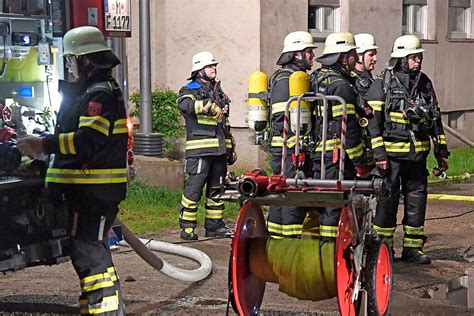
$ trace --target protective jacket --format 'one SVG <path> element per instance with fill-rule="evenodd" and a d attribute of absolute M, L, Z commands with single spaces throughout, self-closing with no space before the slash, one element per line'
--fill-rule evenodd
<path fill-rule="evenodd" d="M 222 220 L 224 208 L 224 202 L 212 198 L 217 192 L 222 180 L 226 176 L 229 153 L 233 146 L 232 136 L 230 132 L 230 125 L 227 117 L 228 111 L 223 122 L 217 123 L 214 114 L 204 109 L 208 102 L 213 102 L 222 108 L 229 105 L 229 101 L 216 81 L 206 82 L 196 78 L 180 89 L 177 102 L 186 123 L 186 132 L 187 136 L 186 147 L 186 171 L 188 178 L 185 184 L 180 205 L 178 207 L 180 228 L 193 228 L 197 227 L 197 218 L 198 204 L 200 200 L 205 186 L 206 188 L 205 194 L 206 198 L 205 205 L 206 214 L 205 226 L 206 230 L 217 230 L 222 228 L 226 225 Z"/>
<path fill-rule="evenodd" d="M 346 156 L 344 167 L 344 179 L 354 179 L 356 174 L 354 167 L 361 167 L 366 165 L 361 138 L 361 132 L 358 123 L 358 117 L 356 111 L 356 104 L 357 98 L 354 86 L 354 81 L 351 76 L 340 69 L 338 65 L 332 66 L 324 66 L 320 69 L 316 70 L 312 75 L 312 85 L 314 92 L 330 96 L 338 96 L 342 98 L 346 101 L 347 109 L 347 117 L 345 150 Z M 313 136 L 315 143 L 315 147 L 312 154 L 314 177 L 318 179 L 321 177 L 321 153 L 325 144 L 326 152 L 324 159 L 326 168 L 325 173 L 325 179 L 337 179 L 339 171 L 339 152 L 341 144 L 341 128 L 342 124 L 343 106 L 339 101 L 328 101 L 327 118 L 327 139 L 326 144 L 322 143 L 322 134 L 323 118 L 326 114 L 322 102 L 319 101 L 314 111 Z M 331 240 L 337 236 L 338 224 L 340 209 L 338 208 L 328 207 L 321 210 L 319 232 L 322 239 Z"/>
<path fill-rule="evenodd" d="M 81 314 L 124 315 L 124 309 L 118 277 L 113 264 L 107 241 L 107 234 L 118 212 L 118 203 L 125 198 L 127 182 L 127 147 L 128 135 L 126 110 L 122 93 L 116 81 L 104 73 L 71 85 L 61 83 L 60 89 L 63 93 L 63 102 L 59 111 L 55 134 L 44 138 L 43 149 L 50 154 L 50 166 L 47 170 L 46 178 L 52 197 L 56 198 L 64 196 L 67 203 L 71 241 L 71 261 L 80 280 L 81 294 L 79 301 Z"/>
<path fill-rule="evenodd" d="M 362 111 L 364 106 L 367 102 L 367 98 L 368 92 L 370 87 L 374 81 L 373 77 L 371 73 L 367 71 L 361 72 L 355 70 L 351 72 L 351 76 L 355 79 L 354 85 L 357 93 L 357 104 L 356 108 L 360 117 L 364 114 L 358 111 Z"/>
<path fill-rule="evenodd" d="M 272 76 L 270 80 L 271 94 L 270 103 L 271 114 L 270 112 L 271 128 L 271 145 L 270 150 L 273 155 L 281 155 L 283 142 L 283 133 L 285 108 L 290 97 L 289 92 L 289 78 L 295 71 L 306 71 L 303 67 L 295 63 L 289 63 L 282 68 L 276 71 Z M 296 138 L 294 133 L 288 127 L 287 142 L 287 153 L 292 153 L 296 144 Z"/>
<path fill-rule="evenodd" d="M 127 178 L 127 143 L 128 139 L 127 116 L 122 93 L 116 81 L 110 76 L 105 75 L 100 77 L 86 80 L 80 83 L 69 84 L 65 82 L 60 83 L 60 89 L 63 95 L 63 101 L 57 117 L 57 123 L 54 135 L 50 135 L 44 138 L 43 146 L 45 151 L 51 158 L 50 166 L 47 170 L 46 181 L 52 188 L 59 187 L 63 188 L 67 187 L 88 192 L 92 196 L 119 201 L 125 198 Z"/>
<path fill-rule="evenodd" d="M 435 145 L 435 154 L 437 158 L 448 157 L 447 146 L 435 93 L 431 82 L 427 76 L 421 72 L 408 73 L 401 70 L 396 71 L 387 69 L 382 78 L 376 79 L 369 91 L 368 98 L 368 103 L 374 110 L 374 117 L 370 120 L 368 126 L 375 160 L 388 159 L 389 165 L 386 181 L 390 196 L 381 196 L 378 205 L 376 215 L 373 221 L 374 229 L 392 244 L 397 221 L 397 213 L 400 197 L 400 187 L 403 187 L 404 214 L 402 222 L 404 231 L 403 248 L 411 248 L 422 249 L 426 239 L 424 228 L 427 196 L 427 179 L 428 175 L 426 160 L 430 150 L 430 137 Z"/>
<path fill-rule="evenodd" d="M 314 91 L 327 95 L 333 95 L 341 97 L 346 101 L 347 107 L 347 123 L 345 151 L 352 163 L 357 167 L 366 165 L 366 161 L 363 154 L 363 146 L 361 140 L 361 131 L 358 122 L 358 118 L 355 107 L 357 101 L 357 97 L 353 86 L 354 82 L 353 78 L 341 71 L 335 66 L 324 66 L 312 74 L 312 83 Z M 341 132 L 343 109 L 342 103 L 335 101 L 328 101 L 328 117 L 326 149 L 326 160 L 333 161 L 338 161 L 338 150 L 341 145 Z M 312 158 L 315 159 L 320 159 L 323 146 L 321 142 L 322 130 L 323 106 L 321 102 L 315 110 L 315 121 L 313 130 L 313 134 L 316 144 Z"/>
<path fill-rule="evenodd" d="M 214 90 L 214 82 L 206 82 L 196 79 L 181 88 L 179 92 L 179 96 L 177 103 L 185 120 L 187 141 L 186 142 L 186 157 L 216 156 L 226 154 L 226 150 L 232 148 L 232 142 L 229 122 L 227 116 L 223 122 L 218 124 L 215 119 L 214 115 L 209 111 L 204 111 L 204 106 L 209 102 L 215 102 L 215 94 L 223 92 Z"/>
<path fill-rule="evenodd" d="M 373 115 L 373 109 L 369 115 L 366 111 L 368 107 L 367 98 L 370 87 L 374 81 L 372 73 L 367 71 L 363 72 L 357 70 L 351 71 L 351 75 L 355 80 L 355 89 L 357 96 L 357 100 L 356 111 L 359 117 L 364 117 L 370 119 Z M 371 149 L 371 143 L 368 131 L 367 126 L 364 121 L 361 127 L 362 138 L 364 146 L 364 151 L 367 162 L 371 167 L 374 163 L 374 161 Z"/>
<path fill-rule="evenodd" d="M 374 110 L 374 116 L 369 122 L 368 128 L 371 138 L 371 143 L 375 160 L 379 160 L 393 157 L 415 161 L 425 160 L 430 150 L 430 138 L 433 139 L 435 157 L 448 157 L 447 144 L 442 125 L 440 112 L 432 82 L 423 72 L 407 73 L 402 71 L 386 70 L 384 76 L 375 80 L 368 93 L 368 103 Z"/>

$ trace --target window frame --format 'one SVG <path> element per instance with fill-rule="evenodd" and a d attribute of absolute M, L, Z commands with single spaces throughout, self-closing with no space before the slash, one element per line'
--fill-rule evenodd
<path fill-rule="evenodd" d="M 407 34 L 412 34 L 417 36 L 423 40 L 429 38 L 428 29 L 428 19 L 429 15 L 428 6 L 427 2 L 421 1 L 404 1 L 402 9 L 402 16 L 406 15 L 405 14 L 405 8 L 407 8 L 406 25 L 403 24 L 403 17 L 402 20 L 402 34 L 406 35 Z M 416 19 L 415 16 L 415 6 L 420 6 L 422 11 L 422 28 L 421 32 L 415 32 Z"/>
<path fill-rule="evenodd" d="M 318 39 L 322 39 L 326 38 L 329 34 L 340 31 L 341 13 L 341 9 L 340 5 L 327 5 L 313 4 L 310 2 L 308 6 L 308 31 L 313 37 Z M 325 23 L 326 25 L 325 16 L 325 9 L 333 9 L 333 17 L 334 29 L 327 29 Z M 311 8 L 316 8 L 316 13 L 315 22 L 319 21 L 319 25 L 312 25 L 318 28 L 311 28 L 309 24 L 309 16 L 310 12 L 312 12 Z"/>
<path fill-rule="evenodd" d="M 471 39 L 472 37 L 472 5 L 471 1 L 454 1 L 450 0 L 448 4 L 448 20 L 447 35 L 448 39 Z M 465 21 L 464 22 L 464 32 L 460 31 L 455 31 L 451 29 L 451 25 L 452 11 L 455 8 L 462 8 L 464 16 Z"/>

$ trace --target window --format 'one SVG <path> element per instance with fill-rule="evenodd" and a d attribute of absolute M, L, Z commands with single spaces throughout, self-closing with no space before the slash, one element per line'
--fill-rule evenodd
<path fill-rule="evenodd" d="M 471 0 L 449 0 L 448 17 L 448 38 L 470 38 L 471 28 Z"/>
<path fill-rule="evenodd" d="M 403 3 L 402 28 L 402 34 L 413 34 L 417 36 L 422 39 L 427 39 L 427 22 L 428 18 L 427 5 L 427 0 L 404 0 Z"/>
<path fill-rule="evenodd" d="M 331 33 L 339 31 L 339 27 L 340 5 L 339 0 L 309 0 L 308 17 L 308 27 L 309 31 L 314 37 L 319 38 L 324 38 Z"/>
<path fill-rule="evenodd" d="M 464 129 L 464 125 L 465 115 L 464 111 L 454 111 L 452 112 L 448 112 L 447 116 L 448 122 L 448 126 L 455 129 L 462 130 Z"/>

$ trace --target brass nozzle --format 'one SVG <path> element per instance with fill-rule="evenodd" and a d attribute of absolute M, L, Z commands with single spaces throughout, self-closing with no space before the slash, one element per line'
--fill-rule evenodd
<path fill-rule="evenodd" d="M 369 121 L 368 120 L 367 118 L 363 117 L 359 119 L 359 124 L 361 127 L 365 127 L 367 126 Z"/>

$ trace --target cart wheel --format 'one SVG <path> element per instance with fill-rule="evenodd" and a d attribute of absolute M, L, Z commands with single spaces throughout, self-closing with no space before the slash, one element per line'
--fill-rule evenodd
<path fill-rule="evenodd" d="M 267 238 L 267 232 L 263 213 L 259 205 L 253 201 L 247 201 L 241 208 L 236 224 L 234 236 L 232 240 L 232 245 L 229 266 L 229 298 L 235 312 L 242 316 L 257 315 L 264 295 L 266 282 L 253 275 L 250 270 L 249 263 L 249 249 L 252 239 L 260 237 Z"/>
<path fill-rule="evenodd" d="M 232 278 L 233 273 L 232 272 L 232 252 L 231 250 L 231 254 L 229 257 L 228 280 L 228 300 L 230 303 L 232 307 L 235 312 L 238 312 L 237 306 L 235 301 L 234 294 Z"/>
<path fill-rule="evenodd" d="M 375 240 L 371 242 L 368 248 L 365 273 L 365 287 L 367 291 L 368 301 L 368 315 L 372 315 L 376 316 L 381 315 L 387 315 L 392 289 L 393 278 L 392 269 L 392 258 L 390 246 L 388 245 L 387 241 L 382 239 L 383 240 Z"/>
<path fill-rule="evenodd" d="M 353 316 L 358 315 L 361 301 L 360 294 L 356 301 L 352 302 L 352 297 L 355 290 L 355 279 L 356 279 L 354 263 L 354 256 L 353 251 L 356 244 L 356 235 L 355 220 L 350 206 L 347 206 L 342 209 L 339 222 L 338 235 L 336 241 L 336 277 L 338 302 L 340 314 L 346 316 Z"/>

